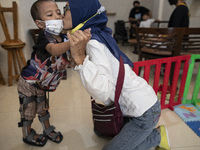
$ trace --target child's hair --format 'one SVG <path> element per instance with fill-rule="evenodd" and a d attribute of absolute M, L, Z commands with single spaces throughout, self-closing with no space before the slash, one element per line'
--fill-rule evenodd
<path fill-rule="evenodd" d="M 141 18 L 141 20 L 145 21 L 144 20 L 143 18 L 145 15 L 149 17 L 149 14 L 148 13 L 144 13 Z"/>
<path fill-rule="evenodd" d="M 31 15 L 34 21 L 37 20 L 41 20 L 40 12 L 40 8 L 43 3 L 49 1 L 54 1 L 52 0 L 37 0 L 32 6 L 30 11 L 31 13 Z"/>

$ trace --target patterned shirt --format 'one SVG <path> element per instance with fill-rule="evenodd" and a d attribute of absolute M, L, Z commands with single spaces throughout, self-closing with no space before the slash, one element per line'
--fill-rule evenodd
<path fill-rule="evenodd" d="M 53 37 L 52 35 L 47 32 L 43 31 L 40 31 L 37 42 L 35 46 L 33 46 L 33 50 L 34 50 L 31 55 L 31 59 L 27 61 L 27 65 L 22 69 L 21 75 L 26 82 L 38 88 L 42 89 L 46 91 L 55 91 L 62 78 L 67 62 L 67 54 L 65 53 L 59 56 L 52 56 L 46 49 L 47 44 L 52 43 L 58 43 Z M 60 36 L 62 40 L 62 42 L 64 42 L 68 41 L 66 34 L 60 34 Z"/>

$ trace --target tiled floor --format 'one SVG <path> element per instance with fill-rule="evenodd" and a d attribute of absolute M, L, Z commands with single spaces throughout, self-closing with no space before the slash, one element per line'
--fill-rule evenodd
<path fill-rule="evenodd" d="M 90 97 L 85 90 L 82 85 L 80 81 L 79 75 L 72 69 L 67 69 L 67 80 L 62 80 L 60 85 L 56 91 L 50 94 L 50 107 L 51 119 L 50 117 L 51 124 L 55 126 L 57 131 L 61 131 L 64 136 L 63 142 L 59 144 L 56 144 L 50 141 L 42 148 L 34 147 L 24 144 L 22 141 L 21 129 L 17 127 L 17 123 L 19 122 L 20 118 L 18 108 L 19 110 L 19 105 L 17 91 L 17 85 L 16 83 L 11 87 L 0 85 L 0 150 L 35 150 L 39 149 L 48 150 L 100 150 L 110 139 L 103 139 L 96 136 L 93 131 L 93 127 L 92 120 L 90 104 Z M 172 150 L 200 150 L 200 139 L 172 110 L 164 109 L 162 112 L 159 124 L 164 124 L 167 126 Z M 130 46 L 121 47 L 121 49 L 131 58 L 132 62 L 137 60 L 137 55 L 134 55 Z M 36 118 L 33 124 L 33 128 L 39 133 L 42 133 L 42 127 L 37 118 Z"/>

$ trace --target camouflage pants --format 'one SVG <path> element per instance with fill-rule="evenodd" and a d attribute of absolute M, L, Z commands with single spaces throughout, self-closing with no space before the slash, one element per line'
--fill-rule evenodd
<path fill-rule="evenodd" d="M 26 104 L 20 104 L 20 109 L 19 109 L 21 117 L 27 120 L 33 120 L 36 116 L 36 114 L 41 114 L 45 113 L 45 101 L 43 101 L 39 103 L 36 102 L 36 100 Z M 30 97 L 34 96 L 38 97 L 45 96 L 45 91 L 37 88 L 33 86 L 28 83 L 20 76 L 18 83 L 18 90 L 19 98 Z"/>

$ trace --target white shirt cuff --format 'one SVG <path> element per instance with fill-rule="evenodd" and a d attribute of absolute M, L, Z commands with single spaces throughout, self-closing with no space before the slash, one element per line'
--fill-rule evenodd
<path fill-rule="evenodd" d="M 76 65 L 74 68 L 74 70 L 78 71 L 79 70 L 80 70 L 86 65 L 89 60 L 89 55 L 86 55 L 86 56 L 83 62 L 83 66 L 82 64 L 80 65 Z"/>

